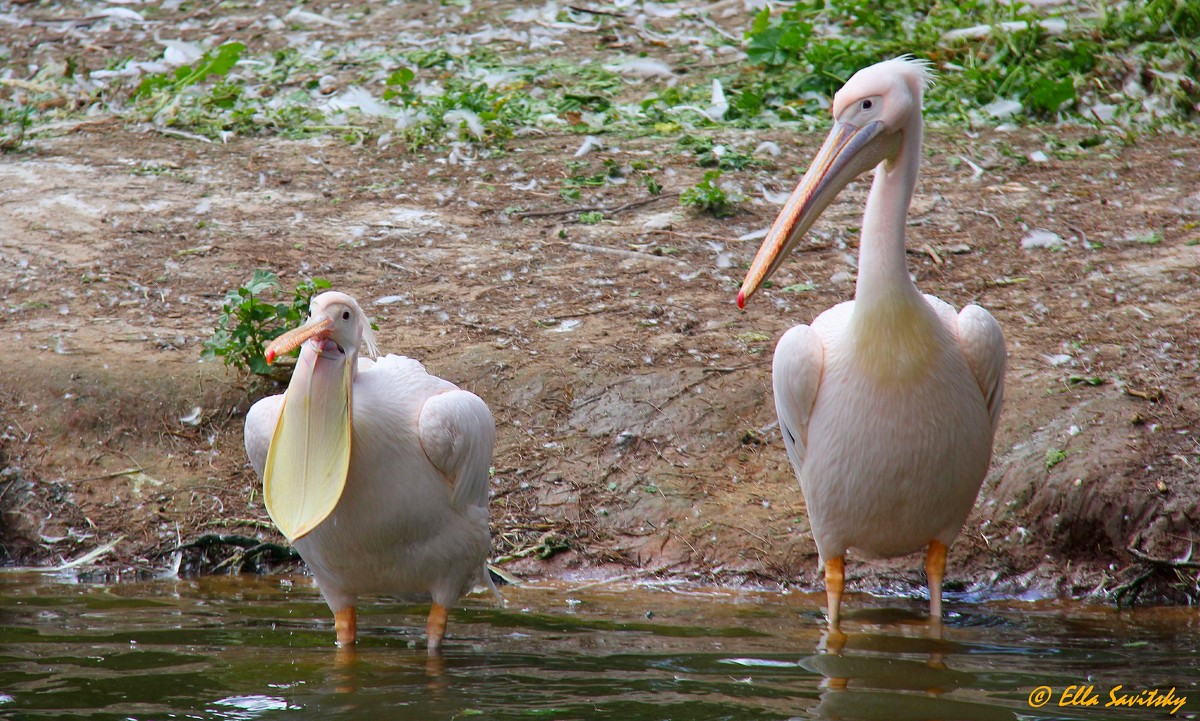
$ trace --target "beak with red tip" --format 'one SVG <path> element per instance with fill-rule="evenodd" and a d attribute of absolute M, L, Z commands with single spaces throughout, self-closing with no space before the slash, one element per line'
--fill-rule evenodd
<path fill-rule="evenodd" d="M 286 332 L 273 340 L 266 347 L 264 353 L 265 359 L 268 364 L 273 363 L 276 357 L 286 354 L 297 348 L 310 339 L 328 337 L 334 327 L 333 321 L 325 316 L 314 315 L 303 325 Z"/>
<path fill-rule="evenodd" d="M 739 292 L 737 301 L 740 309 L 775 271 L 824 210 L 847 184 L 860 174 L 897 153 L 901 133 L 889 130 L 881 121 L 875 121 L 860 127 L 838 121 L 800 182 L 788 199 L 769 231 L 754 259 Z"/>

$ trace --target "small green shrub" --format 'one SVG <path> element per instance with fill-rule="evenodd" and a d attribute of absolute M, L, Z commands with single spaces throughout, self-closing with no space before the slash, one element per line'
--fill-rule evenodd
<path fill-rule="evenodd" d="M 238 42 L 230 42 L 206 53 L 192 65 L 179 67 L 171 74 L 159 73 L 146 76 L 141 82 L 134 94 L 135 98 L 148 97 L 160 91 L 165 91 L 172 96 L 189 87 L 205 80 L 211 75 L 225 76 L 239 60 L 245 46 Z"/>
<path fill-rule="evenodd" d="M 269 271 L 255 270 L 253 277 L 247 284 L 227 292 L 220 317 L 212 337 L 205 341 L 202 357 L 207 360 L 223 357 L 225 364 L 263 376 L 275 375 L 272 366 L 267 364 L 264 355 L 264 345 L 287 330 L 300 324 L 307 316 L 311 298 L 318 292 L 330 287 L 329 281 L 319 278 L 302 281 L 295 287 L 291 303 L 273 303 L 265 299 L 266 295 L 278 296 L 282 288 L 277 275 Z"/>
<path fill-rule="evenodd" d="M 1066 452 L 1056 448 L 1051 448 L 1046 452 L 1045 465 L 1047 472 L 1066 459 Z"/>
<path fill-rule="evenodd" d="M 694 186 L 683 191 L 680 196 L 681 205 L 701 210 L 719 218 L 732 216 L 737 212 L 738 206 L 744 199 L 739 193 L 730 193 L 721 188 L 718 182 L 722 172 L 718 169 L 707 171 L 704 176 L 703 180 Z"/>

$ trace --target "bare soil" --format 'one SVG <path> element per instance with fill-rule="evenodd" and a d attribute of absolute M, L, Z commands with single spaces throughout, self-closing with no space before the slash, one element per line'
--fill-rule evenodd
<path fill-rule="evenodd" d="M 770 223 L 778 209 L 755 188 L 789 190 L 823 137 L 784 131 L 706 131 L 725 144 L 750 148 L 771 139 L 784 150 L 763 169 L 736 175 L 754 199 L 723 221 L 682 208 L 670 194 L 700 181 L 704 170 L 670 138 L 614 139 L 587 158 L 656 162 L 665 197 L 584 226 L 573 213 L 520 219 L 509 210 L 567 210 L 556 190 L 582 136 L 568 132 L 524 136 L 499 157 L 455 165 L 442 154 L 324 140 L 237 137 L 224 144 L 198 142 L 101 116 L 28 141 L 0 161 L 0 430 L 2 560 L 9 564 L 55 564 L 120 537 L 104 567 L 117 574 L 170 571 L 176 548 L 212 533 L 278 542 L 242 448 L 241 422 L 251 401 L 280 389 L 198 360 L 225 294 L 260 268 L 276 271 L 287 286 L 314 275 L 359 298 L 378 323 L 381 350 L 410 356 L 486 399 L 499 422 L 492 509 L 495 559 L 518 576 L 676 575 L 710 582 L 821 585 L 802 499 L 780 439 L 770 395 L 770 357 L 777 337 L 851 295 L 866 178 L 849 187 L 766 290 L 742 313 L 735 292 L 759 241 L 737 239 Z M 921 288 L 954 304 L 980 303 L 998 317 L 1010 352 L 1005 405 L 991 473 L 950 557 L 949 588 L 982 596 L 1110 593 L 1124 584 L 1147 600 L 1182 602 L 1197 595 L 1196 571 L 1182 563 L 1200 529 L 1197 372 L 1200 367 L 1200 140 L 1168 133 L 1109 138 L 1097 148 L 1079 146 L 1096 131 L 1046 127 L 972 132 L 932 128 L 909 227 L 910 268 Z M 917 557 L 848 565 L 851 588 L 910 592 L 924 582 Z M 183 555 L 184 570 L 262 568 L 279 559 L 216 543 Z M 611 207 L 649 197 L 631 183 L 595 190 L 583 204 Z M 11 41 L 15 59 L 32 57 L 36 43 L 57 42 L 88 57 L 70 34 Z M 382 34 L 414 9 L 403 5 L 376 14 L 368 31 Z M 1034 228 L 1058 234 L 1058 248 L 1022 247 Z M 110 47 L 127 50 L 140 40 L 114 31 Z"/>

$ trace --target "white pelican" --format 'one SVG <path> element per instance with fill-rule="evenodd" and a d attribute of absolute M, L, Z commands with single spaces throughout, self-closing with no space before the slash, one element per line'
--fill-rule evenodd
<path fill-rule="evenodd" d="M 855 299 L 822 312 L 812 324 L 792 327 L 778 342 L 773 365 L 773 391 L 785 446 L 800 483 L 825 576 L 831 630 L 839 633 L 839 607 L 844 585 L 844 556 L 848 548 L 870 558 L 895 557 L 928 547 L 926 562 L 932 623 L 941 628 L 941 585 L 948 547 L 964 523 L 988 469 L 1002 401 L 1006 356 L 1002 331 L 992 316 L 978 305 L 967 305 L 959 314 L 947 303 L 918 291 L 906 268 L 905 235 L 907 212 L 917 179 L 922 143 L 922 94 L 932 77 L 923 63 L 900 57 L 858 71 L 833 98 L 833 130 L 771 228 L 749 270 L 737 298 L 740 308 L 771 274 L 844 186 L 867 169 L 876 168 L 862 225 Z"/>
<path fill-rule="evenodd" d="M 485 565 L 490 543 L 487 502 L 495 428 L 488 406 L 478 397 L 426 372 L 420 362 L 392 354 L 373 360 L 357 357 L 361 343 L 373 359 L 377 354 L 374 337 L 365 314 L 352 297 L 328 291 L 312 299 L 308 323 L 273 340 L 266 350 L 267 360 L 302 345 L 301 353 L 286 393 L 262 399 L 251 407 L 245 422 L 245 449 L 263 483 L 265 503 L 273 520 L 307 563 L 334 615 L 338 646 L 351 646 L 356 640 L 356 598 L 364 594 L 427 594 L 432 600 L 427 626 L 429 653 L 436 653 L 444 635 L 449 607 L 476 584 L 490 584 Z"/>

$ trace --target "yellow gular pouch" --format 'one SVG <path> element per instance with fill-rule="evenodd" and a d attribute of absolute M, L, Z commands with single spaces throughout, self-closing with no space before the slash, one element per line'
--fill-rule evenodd
<path fill-rule="evenodd" d="M 264 497 L 269 516 L 291 543 L 303 537 L 326 519 L 336 506 L 345 488 L 350 461 L 352 428 L 351 413 L 352 367 L 343 353 L 321 354 L 310 344 L 305 344 L 284 397 L 284 402 L 270 445 L 264 471 Z"/>

